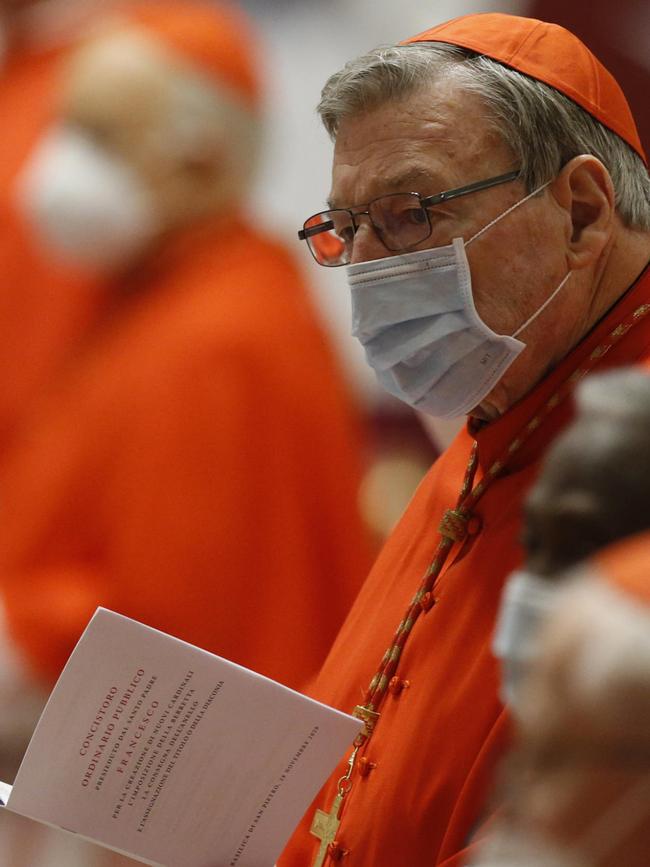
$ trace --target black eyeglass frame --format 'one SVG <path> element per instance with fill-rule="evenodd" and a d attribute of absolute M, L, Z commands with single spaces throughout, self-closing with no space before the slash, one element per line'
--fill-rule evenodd
<path fill-rule="evenodd" d="M 358 230 L 357 217 L 362 216 L 368 216 L 382 243 L 388 251 L 397 253 L 406 251 L 408 247 L 394 249 L 388 246 L 383 239 L 381 228 L 375 225 L 369 212 L 370 206 L 376 201 L 395 195 L 406 195 L 402 193 L 394 193 L 376 197 L 365 205 L 366 210 L 360 211 L 353 211 L 347 208 L 333 208 L 319 212 L 307 218 L 302 229 L 298 231 L 298 238 L 307 242 L 310 252 L 317 263 L 324 267 L 339 267 L 350 263 L 341 263 L 329 264 L 319 261 L 309 242 L 309 238 L 322 232 L 329 231 L 333 228 L 333 223 L 329 221 L 315 226 L 307 227 L 307 223 L 319 216 L 337 211 L 349 214 L 355 235 Z M 518 179 L 521 175 L 521 169 L 456 188 L 450 189 L 428 197 L 423 197 L 418 193 L 412 192 L 407 194 L 417 197 L 426 216 L 429 229 L 428 234 L 416 243 L 420 243 L 431 236 L 433 229 L 427 209 L 441 203 Z"/>

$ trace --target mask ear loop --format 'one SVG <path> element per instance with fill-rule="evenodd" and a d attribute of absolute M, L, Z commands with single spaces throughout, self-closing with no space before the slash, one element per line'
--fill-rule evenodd
<path fill-rule="evenodd" d="M 506 210 L 491 221 L 477 232 L 464 243 L 466 247 L 497 223 L 544 189 L 552 182 L 549 180 L 515 203 Z M 571 275 L 571 271 L 569 271 L 561 282 L 541 307 L 526 320 L 511 336 L 515 338 L 531 324 L 546 308 L 550 304 L 565 285 Z"/>
<path fill-rule="evenodd" d="M 511 336 L 516 338 L 523 331 L 539 316 L 554 299 L 565 285 L 573 272 L 569 271 L 557 287 L 549 297 L 536 312 L 531 315 Z"/>
<path fill-rule="evenodd" d="M 465 248 L 485 232 L 516 209 L 550 185 L 551 181 L 549 180 L 515 203 L 491 221 L 472 236 L 469 240 L 465 242 Z"/>

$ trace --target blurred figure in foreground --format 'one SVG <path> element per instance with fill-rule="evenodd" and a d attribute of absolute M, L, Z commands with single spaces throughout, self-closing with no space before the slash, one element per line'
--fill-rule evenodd
<path fill-rule="evenodd" d="M 537 658 L 539 625 L 555 606 L 556 590 L 564 582 L 566 571 L 607 545 L 650 528 L 650 514 L 646 506 L 650 489 L 650 461 L 644 459 L 650 448 L 650 376 L 640 370 L 626 369 L 589 377 L 576 392 L 577 418 L 550 449 L 542 472 L 525 503 L 524 541 L 527 557 L 524 567 L 513 574 L 506 585 L 495 637 L 495 649 L 503 664 L 503 699 L 516 708 L 529 660 Z"/>
<path fill-rule="evenodd" d="M 609 549 L 558 591 L 555 610 L 541 633 L 538 658 L 530 671 L 518 710 L 519 745 L 508 772 L 507 811 L 477 867 L 647 867 L 650 848 L 650 537 L 642 536 Z"/>
<path fill-rule="evenodd" d="M 260 139 L 259 88 L 253 65 L 258 46 L 238 12 L 225 5 L 157 2 L 135 3 L 75 53 L 63 83 L 60 118 L 38 146 L 19 183 L 25 210 L 42 239 L 61 257 L 103 271 L 111 280 L 111 309 L 78 351 L 76 362 L 34 413 L 31 431 L 13 451 L 3 478 L 0 576 L 11 634 L 33 667 L 47 682 L 56 676 L 97 604 L 107 606 L 299 688 L 316 672 L 369 564 L 357 507 L 360 433 L 338 370 L 293 263 L 283 248 L 263 235 L 264 215 L 245 216 L 244 204 Z"/>
<path fill-rule="evenodd" d="M 640 534 L 597 553 L 600 548 L 648 528 L 647 497 L 650 490 L 650 462 L 644 459 L 650 445 L 650 377 L 636 370 L 593 377 L 577 391 L 578 418 L 552 448 L 540 478 L 528 499 L 526 528 L 527 566 L 507 584 L 495 645 L 504 663 L 505 693 L 514 710 L 519 742 L 505 774 L 506 810 L 476 867 L 643 867 L 650 849 L 650 561 L 650 536 Z M 595 560 L 567 572 L 577 561 L 593 555 Z"/>

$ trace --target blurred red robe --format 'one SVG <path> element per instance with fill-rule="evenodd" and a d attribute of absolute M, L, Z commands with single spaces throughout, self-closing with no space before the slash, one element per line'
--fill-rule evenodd
<path fill-rule="evenodd" d="M 70 356 L 71 350 L 101 307 L 104 296 L 95 277 L 57 262 L 41 247 L 21 215 L 16 192 L 17 179 L 31 150 L 54 120 L 58 106 L 59 74 L 69 48 L 63 45 L 45 50 L 20 49 L 10 55 L 0 75 L 0 115 L 4 121 L 0 144 L 0 372 L 0 463 L 20 425 L 24 410 L 58 372 Z"/>

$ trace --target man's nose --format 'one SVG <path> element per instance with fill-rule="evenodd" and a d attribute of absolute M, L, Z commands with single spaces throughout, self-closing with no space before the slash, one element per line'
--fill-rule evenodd
<path fill-rule="evenodd" d="M 354 236 L 350 259 L 350 264 L 355 264 L 383 258 L 391 254 L 386 248 L 381 241 L 375 229 L 366 216 L 360 220 L 358 216 L 358 228 Z"/>

